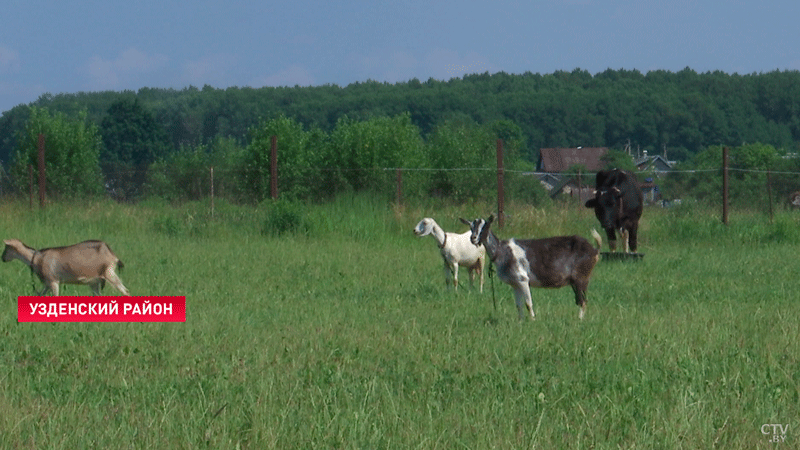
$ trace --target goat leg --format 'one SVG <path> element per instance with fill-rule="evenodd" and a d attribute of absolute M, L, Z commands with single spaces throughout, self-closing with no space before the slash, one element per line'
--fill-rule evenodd
<path fill-rule="evenodd" d="M 520 320 L 524 320 L 526 316 L 525 308 L 530 315 L 531 320 L 535 320 L 535 315 L 532 303 L 530 289 L 526 283 L 515 288 L 515 300 Z"/>

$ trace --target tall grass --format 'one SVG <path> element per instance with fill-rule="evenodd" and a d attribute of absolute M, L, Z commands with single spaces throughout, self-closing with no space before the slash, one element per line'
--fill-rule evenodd
<path fill-rule="evenodd" d="M 772 224 L 758 216 L 734 215 L 728 228 L 701 210 L 645 210 L 640 249 L 647 256 L 639 263 L 600 262 L 592 279 L 586 320 L 579 322 L 570 290 L 533 290 L 537 322 L 518 322 L 510 289 L 493 279 L 498 309 L 494 309 L 490 282 L 484 295 L 466 288 L 457 295 L 445 288 L 437 247 L 410 232 L 420 217 L 433 216 L 446 230 L 463 230 L 456 220 L 486 215 L 492 204 L 391 206 L 374 199 L 355 196 L 292 210 L 304 225 L 278 233 L 263 233 L 272 204 L 251 207 L 217 204 L 212 218 L 208 203 L 195 203 L 176 208 L 156 203 L 132 206 L 101 202 L 85 205 L 55 205 L 41 213 L 13 203 L 0 206 L 0 233 L 35 246 L 65 244 L 88 238 L 105 238 L 127 266 L 121 277 L 134 295 L 186 295 L 186 324 L 130 323 L 16 323 L 16 297 L 31 292 L 30 272 L 19 262 L 0 265 L 0 300 L 5 304 L 0 330 L 0 447 L 7 448 L 684 448 L 795 448 L 800 427 L 800 345 L 797 338 L 797 216 L 781 213 Z M 597 226 L 591 210 L 560 207 L 541 209 L 509 204 L 506 228 L 496 231 L 501 237 L 582 234 Z M 761 424 L 789 424 L 785 443 L 770 443 Z M 88 295 L 88 287 L 67 287 L 67 295 Z"/>

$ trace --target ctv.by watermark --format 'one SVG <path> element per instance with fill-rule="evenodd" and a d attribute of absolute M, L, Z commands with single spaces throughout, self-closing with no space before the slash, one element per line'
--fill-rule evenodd
<path fill-rule="evenodd" d="M 785 442 L 787 431 L 788 433 L 789 424 L 762 424 L 760 430 L 762 434 L 768 436 L 768 442 L 779 443 Z"/>

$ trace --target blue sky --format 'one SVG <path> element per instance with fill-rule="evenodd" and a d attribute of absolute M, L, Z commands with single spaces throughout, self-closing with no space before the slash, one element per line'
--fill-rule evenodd
<path fill-rule="evenodd" d="M 342 86 L 369 79 L 394 83 L 416 78 L 446 80 L 469 73 L 544 73 L 579 68 L 594 74 L 610 69 L 679 71 L 687 66 L 699 72 L 719 70 L 739 74 L 777 70 L 800 70 L 800 2 L 767 0 L 759 2 L 736 0 L 575 0 L 523 1 L 351 0 L 344 2 L 308 0 L 280 1 L 249 0 L 180 2 L 169 0 L 100 0 L 69 2 L 33 0 L 5 0 L 0 19 L 0 112 L 37 99 L 40 95 L 109 90 L 137 90 L 143 87 L 166 88 L 248 86 L 252 87 L 336 84 Z"/>

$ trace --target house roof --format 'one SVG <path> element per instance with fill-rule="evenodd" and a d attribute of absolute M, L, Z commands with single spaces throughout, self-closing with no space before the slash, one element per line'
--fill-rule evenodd
<path fill-rule="evenodd" d="M 672 166 L 672 162 L 665 160 L 661 155 L 657 155 L 653 156 L 646 156 L 634 162 L 639 170 L 645 170 L 652 169 L 658 171 L 667 171 L 671 170 Z"/>
<path fill-rule="evenodd" d="M 538 167 L 538 170 L 545 172 L 558 173 L 564 172 L 571 166 L 579 164 L 585 166 L 587 170 L 595 172 L 601 170 L 604 165 L 600 158 L 607 153 L 608 147 L 583 147 L 581 148 L 541 148 Z"/>
<path fill-rule="evenodd" d="M 563 192 L 574 198 L 576 195 L 581 202 L 582 202 L 595 196 L 595 187 L 591 184 L 583 184 L 579 185 L 578 180 L 574 177 L 569 178 L 565 178 L 550 190 L 550 197 L 554 199 Z"/>

